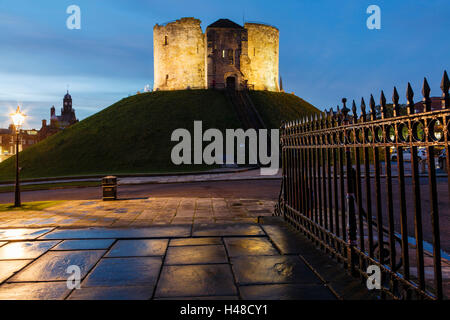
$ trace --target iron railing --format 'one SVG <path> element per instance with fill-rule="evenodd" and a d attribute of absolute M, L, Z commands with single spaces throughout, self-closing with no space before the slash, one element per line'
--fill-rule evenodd
<path fill-rule="evenodd" d="M 329 254 L 344 264 L 351 274 L 361 277 L 364 282 L 372 273 L 367 271 L 368 266 L 375 265 L 381 270 L 382 282 L 380 297 L 398 299 L 443 299 L 443 287 L 439 215 L 443 212 L 448 220 L 450 185 L 447 173 L 436 168 L 435 162 L 439 149 L 448 149 L 450 138 L 450 116 L 449 79 L 445 71 L 441 84 L 442 94 L 442 107 L 437 110 L 431 110 L 430 88 L 425 78 L 423 86 L 423 112 L 416 113 L 413 100 L 414 93 L 409 83 L 406 94 L 407 102 L 405 106 L 399 105 L 399 96 L 395 87 L 392 99 L 393 104 L 389 107 L 382 91 L 380 105 L 376 106 L 373 96 L 370 97 L 370 109 L 367 114 L 364 99 L 361 100 L 361 114 L 357 116 L 357 107 L 353 100 L 352 114 L 346 105 L 346 99 L 342 99 L 343 107 L 337 113 L 332 110 L 304 119 L 282 123 L 280 134 L 282 157 L 283 181 L 276 212 L 306 235 Z M 447 171 L 450 167 L 450 161 L 448 155 L 445 160 Z"/>

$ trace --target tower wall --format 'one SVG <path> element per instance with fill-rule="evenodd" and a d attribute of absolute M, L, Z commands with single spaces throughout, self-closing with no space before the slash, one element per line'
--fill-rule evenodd
<path fill-rule="evenodd" d="M 153 32 L 154 50 L 154 90 L 184 90 L 190 88 L 206 88 L 205 44 L 205 37 L 200 26 L 201 21 L 194 18 L 182 18 L 165 25 L 155 25 Z"/>
<path fill-rule="evenodd" d="M 208 87 L 223 88 L 227 86 L 227 78 L 230 77 L 235 79 L 234 83 L 235 88 L 240 89 L 244 80 L 241 73 L 241 60 L 242 52 L 246 50 L 247 31 L 243 28 L 229 28 L 219 27 L 221 28 L 208 27 L 206 31 L 207 39 L 207 47 L 206 51 L 207 55 L 207 77 Z"/>
<path fill-rule="evenodd" d="M 272 26 L 262 24 L 250 23 L 246 23 L 244 26 L 248 33 L 248 53 L 249 63 L 241 65 L 243 74 L 247 77 L 249 85 L 253 85 L 255 90 L 260 90 L 279 91 L 279 30 Z"/>

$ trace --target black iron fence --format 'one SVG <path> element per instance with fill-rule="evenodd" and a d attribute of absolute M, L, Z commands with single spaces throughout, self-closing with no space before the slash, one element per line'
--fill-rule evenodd
<path fill-rule="evenodd" d="M 359 116 L 354 100 L 350 111 L 347 107 L 345 98 L 341 110 L 322 113 L 306 119 L 283 123 L 280 134 L 282 153 L 283 183 L 276 212 L 301 231 L 329 254 L 344 264 L 353 275 L 360 276 L 362 281 L 373 274 L 366 269 L 372 265 L 378 266 L 382 276 L 380 296 L 384 298 L 405 299 L 443 299 L 442 263 L 447 263 L 441 258 L 440 213 L 448 220 L 450 181 L 445 171 L 436 167 L 437 159 L 450 167 L 448 154 L 450 121 L 449 79 L 445 71 L 441 85 L 442 92 L 441 106 L 433 111 L 429 85 L 424 78 L 422 96 L 423 112 L 419 112 L 413 101 L 414 94 L 409 82 L 406 93 L 407 105 L 400 105 L 396 87 L 393 92 L 392 105 L 387 105 L 383 91 L 378 106 L 371 95 L 368 113 L 362 98 Z"/>

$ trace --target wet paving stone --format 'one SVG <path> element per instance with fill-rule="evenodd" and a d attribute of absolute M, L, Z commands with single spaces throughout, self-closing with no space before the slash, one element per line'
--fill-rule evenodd
<path fill-rule="evenodd" d="M 238 284 L 257 284 L 292 283 L 311 283 L 321 284 L 320 280 L 314 274 L 297 256 L 250 256 L 244 257 L 231 258 L 231 262 L 234 273 L 237 279 Z"/>
<path fill-rule="evenodd" d="M 38 257 L 44 253 L 57 244 L 60 241 L 35 241 L 33 242 L 11 242 L 4 246 L 0 247 L 0 260 L 30 259 L 34 259 Z"/>
<path fill-rule="evenodd" d="M 95 228 L 73 229 L 58 229 L 42 237 L 41 239 L 106 239 L 113 238 L 117 239 L 124 238 L 159 238 L 182 237 L 190 237 L 191 227 L 190 225 L 178 225 L 176 226 L 158 226 L 143 228 Z"/>
<path fill-rule="evenodd" d="M 82 287 L 121 286 L 155 286 L 162 263 L 162 258 L 158 257 L 134 257 L 132 258 L 114 258 L 102 259 L 81 285 Z"/>
<path fill-rule="evenodd" d="M 45 254 L 36 260 L 9 280 L 9 282 L 47 281 L 66 281 L 69 275 L 66 271 L 69 266 L 74 265 L 81 267 L 80 268 L 82 279 L 97 262 L 105 252 L 104 250 L 90 250 L 88 251 L 50 251 Z"/>
<path fill-rule="evenodd" d="M 221 239 L 219 238 L 189 238 L 185 239 L 171 239 L 169 245 L 170 246 L 186 246 L 205 245 L 218 245 L 222 244 Z"/>
<path fill-rule="evenodd" d="M 4 260 L 5 261 L 0 261 L 0 283 L 1 283 L 13 275 L 13 274 L 21 269 L 31 262 L 33 260 L 16 260 L 12 261 Z"/>
<path fill-rule="evenodd" d="M 79 290 L 74 290 L 68 298 L 68 300 L 147 300 L 151 299 L 153 292 L 154 286 L 138 286 L 134 287 L 89 287 L 85 288 L 81 287 Z"/>
<path fill-rule="evenodd" d="M 299 241 L 297 235 L 291 230 L 287 226 L 281 225 L 262 225 L 262 227 L 267 234 L 283 254 L 297 254 L 302 252 L 302 248 L 298 245 Z"/>
<path fill-rule="evenodd" d="M 197 265 L 175 266 L 164 266 L 162 270 L 161 276 L 157 286 L 155 297 L 160 298 L 215 296 L 237 296 L 237 290 L 234 284 L 232 273 L 229 265 Z"/>
<path fill-rule="evenodd" d="M 165 254 L 168 243 L 168 239 L 142 239 L 140 240 L 119 240 L 111 249 L 107 254 L 106 257 L 126 257 L 149 256 L 162 256 Z"/>
<path fill-rule="evenodd" d="M 49 232 L 55 228 L 49 228 L 31 229 L 19 228 L 15 228 L 13 229 L 0 229 L 0 241 L 9 240 L 32 240 L 37 238 Z"/>
<path fill-rule="evenodd" d="M 332 293 L 325 285 L 313 284 L 312 285 L 306 284 L 276 284 L 272 285 L 261 285 L 241 286 L 239 289 L 243 300 L 272 300 L 275 298 L 278 300 L 336 300 L 336 297 Z"/>
<path fill-rule="evenodd" d="M 175 247 L 169 247 L 165 260 L 165 265 L 186 264 L 200 264 L 223 263 L 228 263 L 225 248 L 221 245 L 210 245 L 206 246 L 197 246 Z"/>
<path fill-rule="evenodd" d="M 67 288 L 67 284 L 64 280 L 64 282 L 52 282 L 30 283 L 6 283 L 0 286 L 0 300 L 62 300 L 70 293 L 70 289 Z"/>
<path fill-rule="evenodd" d="M 277 255 L 278 252 L 267 238 L 259 237 L 254 238 L 248 237 L 241 238 L 224 238 L 224 241 L 227 248 L 228 253 L 230 257 L 246 256 L 255 255 Z"/>
<path fill-rule="evenodd" d="M 87 240 L 65 240 L 51 250 L 95 250 L 108 249 L 113 243 L 116 239 L 91 239 Z"/>
<path fill-rule="evenodd" d="M 193 236 L 206 236 L 204 237 L 213 236 L 255 236 L 264 235 L 264 233 L 258 225 L 254 224 L 244 224 L 241 223 L 237 224 L 199 224 L 194 226 L 193 231 Z"/>

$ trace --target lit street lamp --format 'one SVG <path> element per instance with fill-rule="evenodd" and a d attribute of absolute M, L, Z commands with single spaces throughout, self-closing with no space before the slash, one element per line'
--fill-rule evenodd
<path fill-rule="evenodd" d="M 20 127 L 23 125 L 24 121 L 26 115 L 24 114 L 20 111 L 20 107 L 18 105 L 16 112 L 11 114 L 10 115 L 12 119 L 15 128 L 16 134 L 16 170 L 15 193 L 15 200 L 14 207 L 20 207 L 21 205 L 20 195 L 19 174 L 19 147 L 20 131 Z"/>

